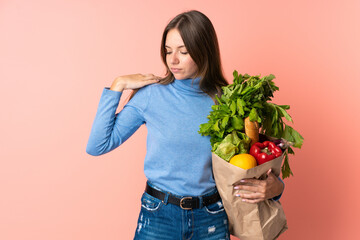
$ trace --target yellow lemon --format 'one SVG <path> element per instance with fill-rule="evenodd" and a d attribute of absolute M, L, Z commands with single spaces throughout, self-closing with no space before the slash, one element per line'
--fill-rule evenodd
<path fill-rule="evenodd" d="M 248 154 L 239 154 L 234 156 L 230 159 L 229 163 L 234 165 L 243 169 L 249 169 L 254 167 L 258 165 L 257 164 L 256 160 L 252 155 Z"/>

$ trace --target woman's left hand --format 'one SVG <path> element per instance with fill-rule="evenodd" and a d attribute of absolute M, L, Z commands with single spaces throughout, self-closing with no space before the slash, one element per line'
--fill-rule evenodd
<path fill-rule="evenodd" d="M 234 189 L 240 190 L 244 190 L 249 191 L 246 193 L 237 193 L 236 196 L 241 197 L 244 202 L 252 203 L 256 203 L 279 196 L 284 190 L 284 184 L 271 172 L 270 168 L 267 173 L 268 177 L 264 180 L 250 179 L 251 178 L 246 179 L 242 179 L 239 184 L 234 186 Z"/>

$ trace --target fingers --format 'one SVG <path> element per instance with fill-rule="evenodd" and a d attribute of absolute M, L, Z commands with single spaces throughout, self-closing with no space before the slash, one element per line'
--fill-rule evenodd
<path fill-rule="evenodd" d="M 143 74 L 145 75 L 141 75 L 141 78 L 143 79 L 140 79 L 142 87 L 143 86 L 149 85 L 151 84 L 158 83 L 160 80 L 162 78 L 153 74 Z"/>
<path fill-rule="evenodd" d="M 240 183 L 239 184 L 235 186 L 235 190 L 237 186 L 250 185 L 262 185 L 264 181 L 265 180 L 260 180 L 253 178 L 247 178 L 240 180 Z"/>
<path fill-rule="evenodd" d="M 238 187 L 235 196 L 243 198 L 247 198 L 251 199 L 256 198 L 265 198 L 266 194 L 265 195 L 265 190 L 263 187 L 255 186 L 250 186 L 242 185 Z"/>
<path fill-rule="evenodd" d="M 153 79 L 155 80 L 146 80 L 142 81 L 141 85 L 139 86 L 141 87 L 152 84 L 157 83 L 161 80 Z"/>
<path fill-rule="evenodd" d="M 127 80 L 127 88 L 132 89 L 136 89 L 144 87 L 144 86 L 152 84 L 157 83 L 159 82 L 161 78 L 160 77 L 153 74 L 136 74 L 134 75 L 130 75 L 130 76 Z"/>
<path fill-rule="evenodd" d="M 269 169 L 266 173 L 268 177 L 264 180 L 260 180 L 253 178 L 247 178 L 240 180 L 240 182 L 239 184 L 234 186 L 234 189 L 238 189 L 239 186 L 248 185 L 253 186 L 257 185 L 258 186 L 262 186 L 266 185 L 266 181 L 270 180 L 268 179 L 269 177 L 273 178 L 277 178 L 276 177 L 272 172 L 272 169 Z"/>
<path fill-rule="evenodd" d="M 250 203 L 257 203 L 265 200 L 266 198 L 267 179 L 265 180 L 260 180 L 253 178 L 252 178 L 241 179 L 240 183 L 234 186 L 234 189 L 237 190 L 235 196 L 240 197 L 242 201 Z M 273 175 L 271 171 L 271 169 L 269 169 L 266 174 L 269 176 Z M 245 190 L 246 192 L 243 191 Z"/>
<path fill-rule="evenodd" d="M 130 75 L 125 75 L 116 77 L 111 86 L 110 90 L 121 91 L 125 89 L 137 89 L 145 86 L 151 84 L 156 83 L 160 81 L 161 77 L 157 76 L 153 74 L 132 74 Z"/>
<path fill-rule="evenodd" d="M 159 80 L 162 78 L 153 74 L 145 74 L 141 76 L 145 77 L 144 78 L 144 80 Z"/>
<path fill-rule="evenodd" d="M 258 203 L 262 201 L 264 201 L 264 199 L 242 199 L 243 202 L 252 203 Z"/>
<path fill-rule="evenodd" d="M 238 197 L 242 198 L 242 201 L 247 202 L 257 202 L 262 201 L 265 199 L 265 195 L 264 188 L 260 186 L 256 185 L 255 186 L 247 185 L 238 185 L 233 188 L 237 190 L 235 196 Z"/>
<path fill-rule="evenodd" d="M 235 196 L 240 197 L 242 201 L 252 203 L 263 201 L 266 199 L 269 199 L 279 195 L 283 190 L 283 185 L 284 185 L 272 171 L 270 168 L 266 173 L 268 177 L 264 180 L 260 180 L 247 178 L 248 179 L 242 179 L 239 184 L 235 185 L 233 189 L 237 190 Z M 243 190 L 248 191 L 243 193 Z"/>
<path fill-rule="evenodd" d="M 254 192 L 259 192 L 261 188 L 262 187 L 260 187 L 256 185 L 238 185 L 233 188 L 236 190 L 244 190 Z"/>
<path fill-rule="evenodd" d="M 253 192 L 251 193 L 238 193 L 234 196 L 240 197 L 244 199 L 264 199 L 265 195 L 264 193 L 258 192 Z"/>
<path fill-rule="evenodd" d="M 236 196 L 241 198 L 241 201 L 245 202 L 254 203 L 255 203 L 266 200 L 265 199 L 265 194 L 263 193 L 258 192 L 255 192 L 251 193 L 239 193 L 234 196 Z"/>

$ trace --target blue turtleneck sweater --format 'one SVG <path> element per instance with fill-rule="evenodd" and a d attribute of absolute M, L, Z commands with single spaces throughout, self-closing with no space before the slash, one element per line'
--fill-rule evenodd
<path fill-rule="evenodd" d="M 120 145 L 130 137 L 142 124 L 146 125 L 148 133 L 147 138 L 147 150 L 144 165 L 144 173 L 148 180 L 158 187 L 169 192 L 182 196 L 196 196 L 204 194 L 214 189 L 215 185 L 212 173 L 210 137 L 198 134 L 199 125 L 208 121 L 207 117 L 214 102 L 210 97 L 199 89 L 197 77 L 192 84 L 193 79 L 177 80 L 167 85 L 155 84 L 149 85 L 140 89 L 118 114 L 115 113 L 122 93 L 104 88 L 90 135 L 86 151 L 90 154 L 95 156 L 107 153 Z"/>

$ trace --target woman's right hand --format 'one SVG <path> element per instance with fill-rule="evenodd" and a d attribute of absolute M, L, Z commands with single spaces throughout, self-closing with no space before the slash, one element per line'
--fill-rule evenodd
<path fill-rule="evenodd" d="M 125 89 L 137 89 L 145 86 L 151 84 L 159 82 L 161 78 L 152 74 L 133 74 L 129 75 L 126 75 L 117 77 L 113 82 L 110 88 L 110 90 L 122 92 Z"/>

